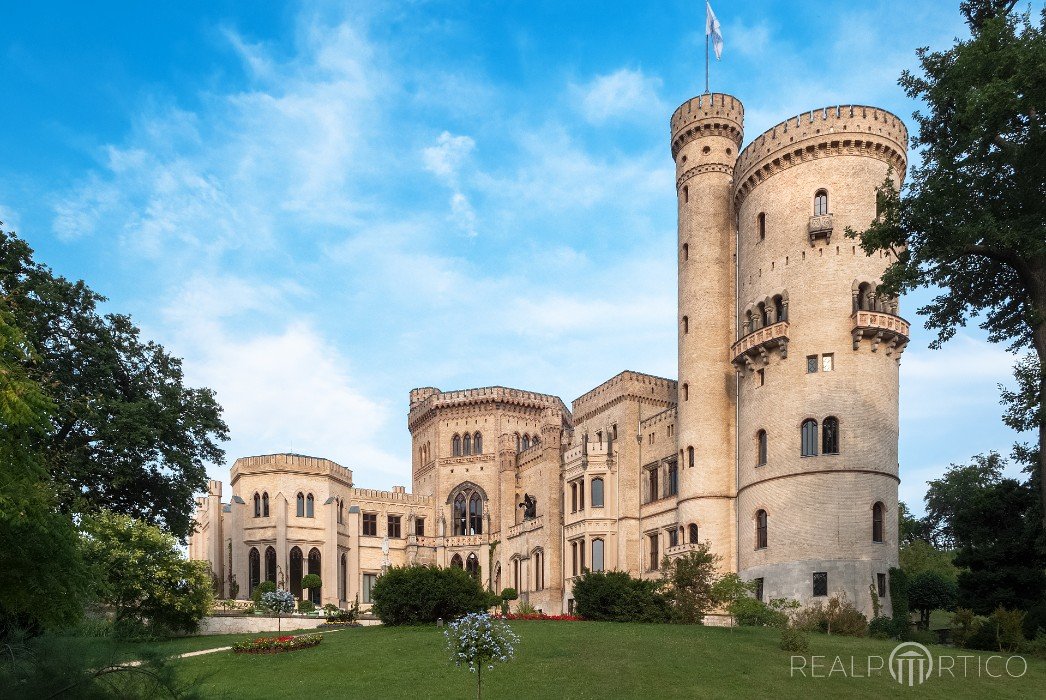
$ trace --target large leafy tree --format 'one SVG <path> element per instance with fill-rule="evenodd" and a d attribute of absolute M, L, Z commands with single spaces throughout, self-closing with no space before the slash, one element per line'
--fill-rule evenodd
<path fill-rule="evenodd" d="M 927 327 L 939 331 L 932 347 L 938 347 L 975 316 L 994 342 L 1008 342 L 1012 349 L 1033 348 L 1041 368 L 1046 362 L 1046 151 L 1046 10 L 1036 24 L 1029 15 L 1012 16 L 1013 0 L 968 0 L 960 5 L 972 35 L 944 51 L 917 50 L 922 74 L 903 73 L 899 82 L 909 96 L 924 102 L 926 109 L 913 115 L 919 129 L 911 144 L 920 151 L 921 165 L 912 168 L 906 187 L 900 192 L 888 180 L 878 194 L 881 216 L 859 237 L 866 253 L 889 249 L 897 258 L 883 276 L 883 291 L 894 295 L 926 285 L 944 290 L 919 312 L 928 316 Z M 1046 424 L 1041 407 L 1046 397 L 1046 376 L 1039 368 L 1034 379 L 1035 420 L 1039 446 L 1037 459 L 1040 474 L 1046 464 Z M 1046 490 L 1041 490 L 1040 498 L 1046 505 Z"/>
<path fill-rule="evenodd" d="M 70 517 L 58 511 L 50 481 L 42 456 L 42 445 L 49 427 L 49 418 L 53 405 L 41 387 L 29 377 L 24 365 L 33 361 L 34 352 L 6 314 L 0 311 L 0 641 L 16 628 L 36 631 L 44 627 L 59 627 L 76 619 L 82 610 L 82 603 L 87 593 L 85 569 L 77 544 L 77 535 Z"/>
<path fill-rule="evenodd" d="M 106 300 L 81 281 L 70 282 L 34 260 L 31 248 L 14 234 L 0 231 L 0 300 L 38 355 L 24 367 L 43 385 L 54 402 L 45 447 L 46 460 L 63 508 L 67 511 L 107 509 L 141 518 L 182 538 L 190 534 L 193 494 L 206 486 L 206 462 L 218 462 L 225 457 L 218 444 L 228 435 L 212 390 L 184 386 L 181 361 L 167 353 L 160 345 L 140 339 L 139 330 L 126 315 L 100 313 L 98 306 Z"/>

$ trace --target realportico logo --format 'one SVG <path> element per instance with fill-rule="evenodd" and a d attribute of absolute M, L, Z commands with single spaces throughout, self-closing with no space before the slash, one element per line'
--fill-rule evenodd
<path fill-rule="evenodd" d="M 923 682 L 931 676 L 934 664 L 933 656 L 925 646 L 916 642 L 904 642 L 895 647 L 888 658 L 888 667 L 891 675 L 901 686 L 906 684 L 910 687 Z"/>
<path fill-rule="evenodd" d="M 893 649 L 887 659 L 877 655 L 871 655 L 863 659 L 849 656 L 848 661 L 840 656 L 791 656 L 790 677 L 819 678 L 843 677 L 848 678 L 866 678 L 884 675 L 884 669 L 900 685 L 911 687 L 924 683 L 933 676 L 957 678 L 1021 678 L 1027 671 L 1027 662 L 1023 656 L 1015 655 L 1006 657 L 999 655 L 984 656 L 969 654 L 936 656 L 925 646 L 916 642 L 902 642 Z"/>

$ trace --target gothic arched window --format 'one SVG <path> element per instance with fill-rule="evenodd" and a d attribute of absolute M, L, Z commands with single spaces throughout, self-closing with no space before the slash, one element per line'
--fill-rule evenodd
<path fill-rule="evenodd" d="M 469 499 L 469 534 L 474 535 L 482 534 L 482 501 L 479 493 L 473 493 Z"/>
<path fill-rule="evenodd" d="M 765 430 L 759 430 L 757 434 L 757 447 L 758 451 L 757 466 L 764 466 L 767 464 L 768 442 L 767 434 Z"/>
<path fill-rule="evenodd" d="M 297 517 L 305 517 L 305 498 L 303 493 L 299 492 L 296 497 L 296 513 Z"/>
<path fill-rule="evenodd" d="M 698 542 L 699 534 L 699 530 L 697 524 L 691 523 L 688 527 L 688 541 L 695 544 Z"/>
<path fill-rule="evenodd" d="M 262 493 L 262 517 L 269 517 L 270 513 L 269 504 L 269 496 L 267 492 Z"/>
<path fill-rule="evenodd" d="M 306 498 L 306 517 L 310 518 L 314 518 L 314 502 L 315 504 L 314 496 L 310 493 Z"/>
<path fill-rule="evenodd" d="M 801 456 L 816 456 L 818 453 L 818 428 L 817 421 L 813 419 L 808 419 L 802 422 L 801 431 Z"/>
<path fill-rule="evenodd" d="M 822 426 L 822 454 L 839 454 L 839 423 L 837 418 L 831 416 L 824 419 Z"/>
<path fill-rule="evenodd" d="M 461 439 L 460 435 L 455 434 L 452 439 L 452 456 L 461 456 L 462 452 L 461 453 L 462 448 Z"/>
<path fill-rule="evenodd" d="M 778 322 L 787 321 L 787 306 L 786 306 L 782 295 L 776 295 L 772 298 L 773 304 L 775 321 Z"/>
<path fill-rule="evenodd" d="M 294 546 L 290 552 L 290 572 L 289 580 L 291 593 L 299 599 L 301 599 L 303 590 L 301 584 L 303 576 L 303 555 L 300 547 Z"/>
<path fill-rule="evenodd" d="M 276 552 L 273 546 L 268 546 L 265 551 L 265 580 L 268 581 L 276 582 L 277 576 L 277 565 Z"/>
<path fill-rule="evenodd" d="M 522 436 L 522 450 L 528 450 L 531 444 L 530 437 L 527 433 Z"/>
<path fill-rule="evenodd" d="M 474 553 L 470 553 L 467 558 L 465 564 L 465 569 L 472 577 L 478 581 L 480 577 L 480 570 L 478 557 Z"/>
<path fill-rule="evenodd" d="M 463 444 L 462 453 L 464 456 L 468 456 L 472 454 L 472 439 L 470 434 L 465 433 L 463 437 Z"/>
<path fill-rule="evenodd" d="M 453 519 L 454 535 L 459 536 L 467 534 L 467 512 L 466 514 L 467 504 L 465 493 L 459 493 L 454 501 L 453 512 Z"/>
<path fill-rule="evenodd" d="M 321 554 L 318 548 L 312 548 L 309 553 L 308 558 L 308 573 L 320 576 L 322 567 L 321 564 Z M 309 588 L 309 596 L 311 601 L 316 605 L 320 605 L 321 595 L 321 591 L 320 587 Z"/>
<path fill-rule="evenodd" d="M 253 497 L 254 513 L 254 517 L 261 517 L 261 502 L 260 495 L 256 492 Z"/>
<path fill-rule="evenodd" d="M 478 455 L 482 453 L 482 434 L 478 431 L 474 433 L 473 440 L 473 453 Z"/>
<path fill-rule="evenodd" d="M 451 567 L 459 568 L 460 569 L 464 568 L 463 561 L 459 554 L 454 554 L 451 561 Z"/>
<path fill-rule="evenodd" d="M 252 594 L 255 588 L 260 582 L 260 556 L 257 548 L 252 547 L 249 552 L 249 580 L 248 595 Z"/>
<path fill-rule="evenodd" d="M 765 510 L 758 510 L 756 516 L 756 548 L 759 549 L 767 548 L 768 544 L 768 517 Z"/>
<path fill-rule="evenodd" d="M 828 195 L 827 190 L 822 189 L 815 192 L 814 203 L 814 215 L 817 216 L 829 214 L 828 205 Z"/>

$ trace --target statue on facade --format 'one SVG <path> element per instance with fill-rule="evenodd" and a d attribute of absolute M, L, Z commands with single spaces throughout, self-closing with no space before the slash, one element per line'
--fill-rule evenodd
<path fill-rule="evenodd" d="M 524 520 L 530 520 L 536 518 L 536 498 L 526 493 L 524 495 L 524 502 L 517 507 L 524 508 Z"/>

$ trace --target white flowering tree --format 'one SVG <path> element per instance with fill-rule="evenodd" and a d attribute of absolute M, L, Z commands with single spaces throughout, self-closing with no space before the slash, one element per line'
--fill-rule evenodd
<path fill-rule="evenodd" d="M 482 671 L 484 666 L 493 671 L 494 664 L 506 662 L 513 658 L 519 638 L 506 624 L 493 619 L 486 613 L 470 613 L 450 623 L 444 633 L 451 659 L 458 667 L 466 667 L 477 676 L 477 698 L 482 698 Z"/>
<path fill-rule="evenodd" d="M 266 610 L 276 614 L 278 621 L 278 632 L 281 631 L 281 624 L 280 620 L 282 614 L 293 612 L 295 605 L 295 598 L 291 592 L 281 589 L 264 593 L 261 597 L 260 602 L 261 607 Z"/>

